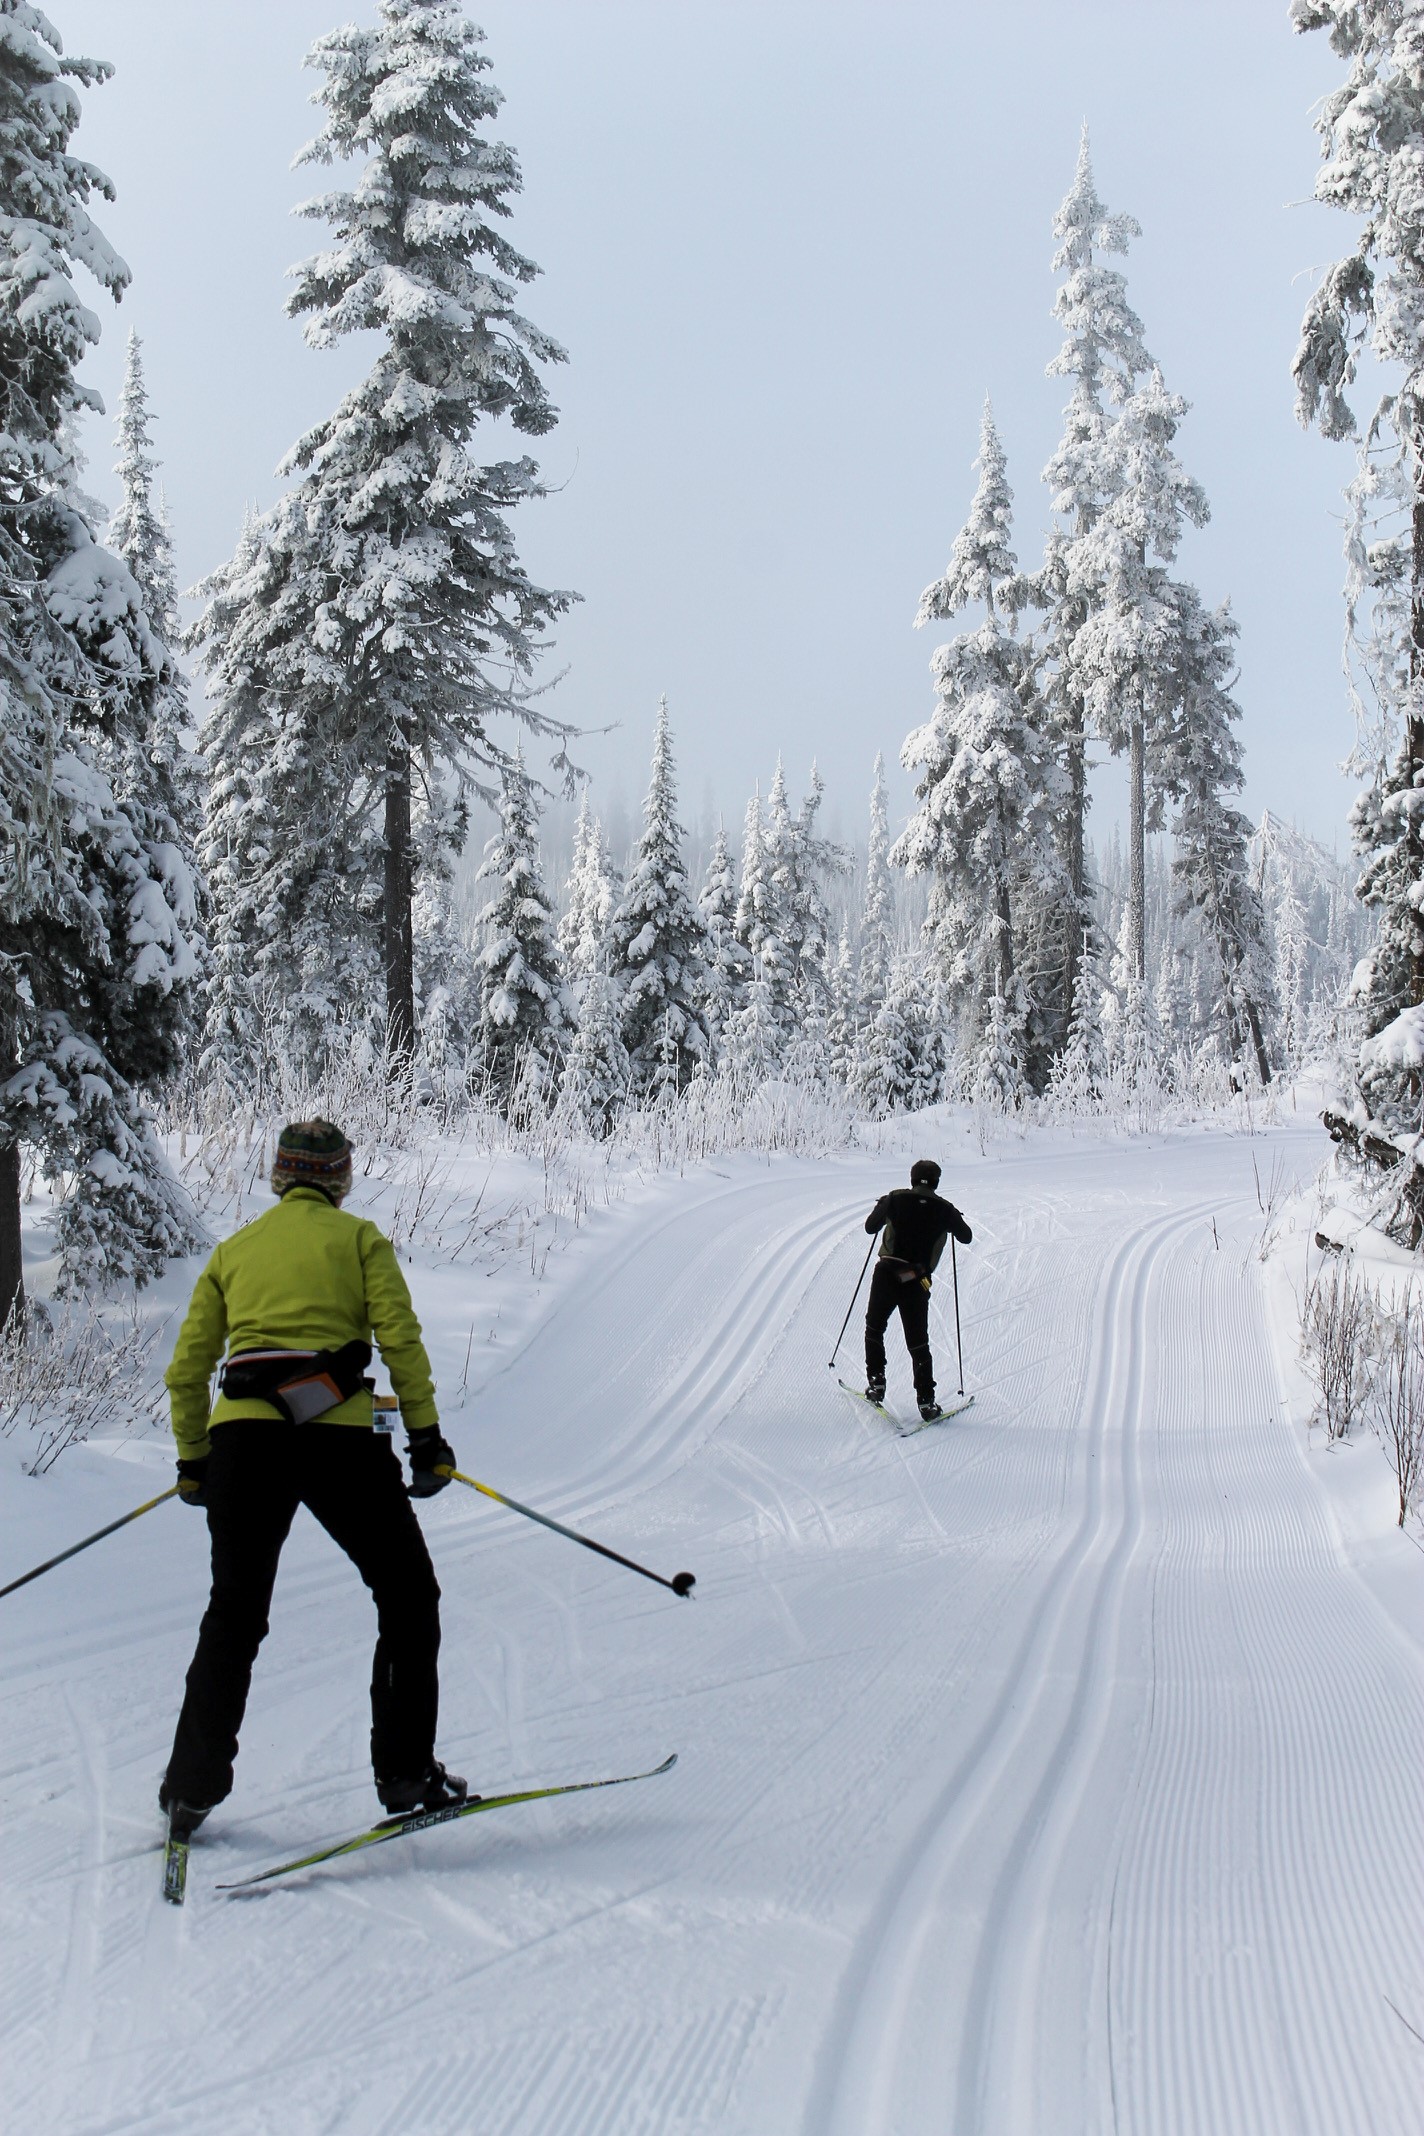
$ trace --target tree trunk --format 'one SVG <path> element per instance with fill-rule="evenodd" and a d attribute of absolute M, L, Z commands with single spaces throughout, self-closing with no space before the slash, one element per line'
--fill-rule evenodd
<path fill-rule="evenodd" d="M 1066 751 L 1069 786 L 1068 812 L 1065 828 L 1063 857 L 1069 881 L 1072 902 L 1066 933 L 1064 973 L 1063 1044 L 1073 1017 L 1084 946 L 1083 902 L 1086 795 L 1086 738 L 1081 704 L 1075 707 L 1073 721 L 1066 732 Z"/>
<path fill-rule="evenodd" d="M 1410 701 L 1406 727 L 1406 746 L 1412 786 L 1424 786 L 1424 448 L 1416 428 L 1412 459 L 1416 492 L 1412 515 L 1412 553 L 1410 643 Z M 1424 1002 L 1424 921 L 1416 912 L 1412 932 L 1410 964 L 1410 999 L 1413 1006 Z M 1413 886 L 1424 880 L 1424 828 L 1412 810 L 1406 819 L 1408 879 Z"/>
<path fill-rule="evenodd" d="M 1145 727 L 1140 711 L 1133 719 L 1130 735 L 1130 822 L 1129 961 L 1130 975 L 1140 986 L 1145 985 L 1146 970 L 1145 947 L 1146 928 L 1145 911 Z"/>
<path fill-rule="evenodd" d="M 1265 1045 L 1259 1014 L 1255 1004 L 1249 996 L 1243 996 L 1244 1012 L 1250 1031 L 1262 1086 L 1268 1086 L 1271 1080 L 1271 1071 Z"/>
<path fill-rule="evenodd" d="M 386 762 L 384 824 L 383 945 L 386 989 L 387 1037 L 393 1058 L 407 1061 L 413 1052 L 415 1031 L 412 896 L 410 721 L 401 717 L 393 729 Z"/>
<path fill-rule="evenodd" d="M 6 1328 L 13 1312 L 23 1312 L 25 1302 L 21 1250 L 20 1157 L 19 1143 L 13 1142 L 0 1147 L 0 1330 Z"/>

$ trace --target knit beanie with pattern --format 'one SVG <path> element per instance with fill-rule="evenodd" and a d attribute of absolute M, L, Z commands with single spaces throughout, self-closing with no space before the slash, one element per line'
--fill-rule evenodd
<path fill-rule="evenodd" d="M 315 1187 L 335 1202 L 349 1192 L 352 1182 L 352 1146 L 342 1131 L 331 1122 L 318 1119 L 288 1123 L 281 1132 L 270 1178 L 273 1190 L 279 1197 L 296 1185 Z"/>

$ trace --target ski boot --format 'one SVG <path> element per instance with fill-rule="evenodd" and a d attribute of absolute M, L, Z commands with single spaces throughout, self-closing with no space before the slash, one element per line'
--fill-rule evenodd
<path fill-rule="evenodd" d="M 456 1806 L 470 1799 L 478 1801 L 479 1797 L 470 1798 L 468 1784 L 464 1778 L 449 1773 L 442 1763 L 433 1760 L 425 1774 L 417 1779 L 377 1778 L 376 1789 L 383 1808 L 393 1816 L 407 1816 L 422 1810 L 435 1810 Z"/>
<path fill-rule="evenodd" d="M 936 1400 L 931 1399 L 926 1401 L 921 1401 L 918 1405 L 921 1421 L 928 1424 L 941 1418 L 944 1414 L 942 1407 Z"/>
<path fill-rule="evenodd" d="M 870 1377 L 867 1381 L 865 1393 L 866 1399 L 877 1406 L 883 1403 L 886 1391 L 886 1383 L 884 1378 Z"/>
<path fill-rule="evenodd" d="M 166 1776 L 160 1784 L 158 1801 L 160 1810 L 168 1825 L 170 1837 L 177 1841 L 186 1842 L 204 1822 L 216 1805 L 192 1805 L 169 1792 Z"/>

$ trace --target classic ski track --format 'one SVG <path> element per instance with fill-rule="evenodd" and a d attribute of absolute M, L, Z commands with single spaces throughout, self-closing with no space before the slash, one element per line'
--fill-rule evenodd
<path fill-rule="evenodd" d="M 968 2136 L 995 2125 L 978 2118 L 1004 1914 L 1023 1874 L 1023 1851 L 1036 1843 L 1055 1787 L 1058 1757 L 1072 1747 L 1084 1720 L 1084 1693 L 1071 1697 L 1066 1716 L 1056 1714 L 1058 1680 L 1048 1669 L 1061 1648 L 1069 1678 L 1083 1685 L 1083 1658 L 1095 1654 L 1101 1617 L 1118 1592 L 1136 1513 L 1135 1465 L 1132 1492 L 1117 1493 L 1099 1457 L 1108 1440 L 1110 1397 L 1140 1378 L 1140 1310 L 1147 1275 L 1166 1242 L 1223 1204 L 1218 1198 L 1142 1224 L 1120 1242 L 1098 1287 L 1091 1382 L 1082 1407 L 1088 1429 L 1081 1456 L 1083 1503 L 1075 1533 L 1050 1570 L 995 1704 L 903 1854 L 861 1936 L 841 1992 L 803 2127 L 807 2136 L 872 2136 L 898 2127 L 895 2086 L 904 2068 L 941 2060 L 922 2037 L 911 2048 L 906 2031 L 937 2023 L 941 2040 L 947 2014 L 938 1995 L 929 2013 L 915 1993 L 917 1974 L 951 1888 L 982 1824 L 989 1828 L 982 1841 L 1003 1857 L 980 1938 L 953 2086 L 956 2104 L 953 2126 Z M 1032 1763 L 1039 1775 L 1026 1809 L 1005 1833 L 1000 1818 L 1016 1760 Z M 1116 1349 L 1129 1278 L 1131 1346 L 1126 1368 Z M 1051 1747 L 1045 1756 L 1033 1749 L 1046 1733 Z"/>
<path fill-rule="evenodd" d="M 1197 1592 L 1166 1592 L 1152 1642 L 1164 1665 L 1139 1790 L 1167 1813 L 1126 1821 L 1118 1872 L 1124 1927 L 1110 1992 L 1119 1999 L 1113 2033 L 1134 2047 L 1116 2052 L 1111 2077 L 1121 2126 L 1216 2128 L 1231 2116 L 1260 2136 L 1403 2136 L 1417 2128 L 1420 2058 L 1393 2034 L 1381 1987 L 1386 1980 L 1419 1982 L 1418 1913 L 1398 1888 L 1398 1834 L 1419 1829 L 1424 1705 L 1417 1659 L 1349 1568 L 1326 1503 L 1305 1470 L 1293 1492 L 1258 1489 L 1262 1443 L 1213 1427 L 1212 1385 L 1275 1412 L 1281 1393 L 1252 1285 L 1230 1282 L 1203 1257 L 1194 1327 L 1204 1351 L 1204 1419 L 1192 1419 L 1178 1389 L 1171 1389 L 1155 1444 L 1168 1548 L 1195 1570 L 1217 1550 L 1234 1575 L 1215 1596 L 1197 1574 Z M 1246 1738 L 1255 1758 L 1205 1766 L 1206 1731 L 1193 1724 L 1208 1655 L 1250 1689 Z M 1161 1935 L 1155 1924 L 1183 1917 L 1212 1888 L 1225 1894 L 1224 1921 L 1196 1958 Z M 1308 1648 L 1296 1636 L 1301 1594 L 1335 1568 L 1345 1572 Z M 1298 1991 L 1304 1977 L 1327 1980 L 1344 2021 L 1324 2028 Z M 1212 1506 L 1244 1503 L 1251 1515 L 1219 1528 Z M 1240 1859 L 1221 1863 L 1222 1834 L 1230 1834 Z M 1193 2052 L 1193 2039 L 1210 2034 L 1213 2054 Z M 1169 1670 L 1174 1653 L 1193 1666 Z"/>
<path fill-rule="evenodd" d="M 568 1522 L 597 1520 L 599 1513 L 660 1482 L 692 1459 L 738 1401 L 762 1368 L 765 1346 L 799 1303 L 851 1220 L 863 1207 L 863 1197 L 827 1212 L 822 1181 L 817 1211 L 764 1242 L 791 1257 L 757 1312 L 747 1313 L 746 1298 L 763 1280 L 755 1266 L 742 1271 L 674 1384 L 651 1410 L 642 1429 L 595 1451 L 592 1460 L 573 1479 L 540 1491 L 539 1507 Z M 455 1515 L 453 1487 L 439 1501 L 445 1524 L 430 1534 L 443 1566 L 460 1553 L 527 1541 L 530 1526 L 518 1516 L 485 1504 Z M 104 1635 L 72 1641 L 67 1650 L 74 1661 L 89 1661 L 173 1636 L 173 1612 L 166 1604 L 115 1616 Z M 766 1198 L 778 1182 L 757 1181 L 677 1211 L 601 1267 L 590 1294 L 596 1299 L 675 1223 L 691 1224 L 709 1208 L 733 1198 Z M 339 1553 L 324 1553 L 312 1563 L 282 1567 L 282 1594 L 289 1605 L 312 1603 L 350 1575 Z M 16 1689 L 50 1679 L 51 1664 L 37 1657 L 0 1666 L 0 1684 Z M 532 1340 L 582 1304 L 582 1290 L 577 1301 L 562 1300 L 502 1368 L 499 1379 L 516 1372 Z M 535 1486 L 514 1487 L 503 1477 L 493 1480 L 521 1495 Z M 183 1624 L 181 1642 L 191 1640 L 191 1626 Z"/>
<path fill-rule="evenodd" d="M 522 1408 L 557 1382 L 528 1357 L 555 1321 L 602 1395 L 599 1431 L 517 1448 L 512 1473 L 469 1457 L 466 1466 L 669 1570 L 685 1557 L 718 1607 L 695 1613 L 553 1542 L 462 1578 L 473 1554 L 532 1539 L 515 1516 L 463 1510 L 432 1527 L 453 1637 L 538 1776 L 579 1766 L 588 1721 L 622 1741 L 625 1722 L 678 1743 L 685 1708 L 699 1751 L 665 1813 L 534 1828 L 456 1862 L 447 1877 L 363 1871 L 289 1904 L 193 1909 L 225 1868 L 293 1838 L 293 1803 L 336 1801 L 320 1729 L 345 1769 L 352 1746 L 319 1665 L 286 1636 L 260 1679 L 270 1708 L 309 1708 L 305 1726 L 278 1727 L 283 1823 L 250 1813 L 202 1860 L 195 1849 L 188 1921 L 158 1907 L 156 1852 L 134 1872 L 93 1858 L 99 1831 L 139 1829 L 125 1815 L 95 1821 L 89 1868 L 74 1877 L 106 1910 L 96 1940 L 70 1943 L 70 1985 L 92 2008 L 56 2003 L 53 1973 L 23 1982 L 48 2034 L 78 2018 L 90 2034 L 87 2068 L 73 2057 L 30 2085 L 19 2126 L 63 2136 L 233 2130 L 451 2136 L 822 2136 L 854 2124 L 815 2113 L 849 2075 L 850 2040 L 833 2041 L 877 1932 L 892 1971 L 907 1955 L 886 1938 L 927 1862 L 906 1857 L 895 1800 L 1046 1618 L 1031 1714 L 1005 1716 L 990 1745 L 1003 1785 L 991 1803 L 970 1774 L 961 1808 L 986 1812 L 979 1830 L 939 1834 L 999 1904 L 966 1934 L 963 1909 L 923 1923 L 923 1969 L 896 2014 L 904 2061 L 885 2072 L 892 2120 L 855 2125 L 855 2136 L 958 2127 L 962 2136 L 1406 2136 L 1418 2053 L 1379 1990 L 1412 2014 L 1419 1968 L 1407 1936 L 1381 1940 L 1379 1896 L 1407 1860 L 1417 1708 L 1383 1664 L 1350 1680 L 1384 1620 L 1335 1538 L 1340 1613 L 1322 1647 L 1301 1638 L 1281 1575 L 1318 1569 L 1328 1520 L 1303 1465 L 1296 1500 L 1222 1535 L 1213 1512 L 1231 1437 L 1203 1437 L 1199 1412 L 1237 1369 L 1275 1415 L 1277 1390 L 1263 1367 L 1255 1285 L 1225 1280 L 1201 1212 L 1149 1161 L 1131 1191 L 1165 1193 L 1130 1231 L 1113 1191 L 1072 1232 L 1018 1183 L 991 1201 L 1008 1219 L 977 1267 L 960 1267 L 978 1420 L 964 1435 L 872 1443 L 827 1414 L 823 1295 L 848 1290 L 861 1254 L 848 1235 L 878 1165 L 785 1175 L 714 1196 L 641 1229 L 593 1289 L 580 1281 L 496 1376 Z M 75 1804 L 106 1782 L 128 1804 L 128 1768 L 152 1756 L 156 1709 L 180 1672 L 192 1622 L 124 1606 L 97 1653 L 148 1648 L 131 1700 L 104 1701 L 86 1640 L 65 1638 L 66 1675 L 101 1771 L 80 1787 L 74 1761 L 20 1755 L 15 1775 L 59 1770 L 59 1797 L 33 1817 L 48 1857 Z M 665 1263 L 694 1291 L 669 1369 L 635 1402 L 607 1399 L 609 1360 Z M 1150 1334 L 1196 1330 L 1207 1377 L 1163 1391 L 1140 1449 L 1081 1422 L 1153 1385 Z M 1175 1927 L 1185 1904 L 1224 1936 L 1256 1940 L 1264 1979 L 1233 1998 L 1234 1976 L 1206 1978 Z M 1240 1732 L 1211 1705 L 1232 1652 L 1255 1659 L 1262 1750 L 1242 1766 Z M 1288 1965 L 1292 1936 L 1312 1941 L 1312 1978 L 1394 2075 L 1360 2087 L 1347 2035 Z M 959 2065 L 943 2037 L 972 1994 L 955 1991 L 959 1944 L 995 1978 Z M 770 1757 L 719 1756 L 715 1730 L 739 1701 L 768 1716 Z M 339 1558 L 315 1554 L 284 1581 L 280 1624 L 344 1577 Z M 1343 1710 L 1336 1741 L 1299 1731 L 1321 1655 Z M 1256 1851 L 1223 1900 L 1202 1885 L 1220 1826 Z M 1142 1642 L 1155 1688 L 1126 1728 L 1109 1683 Z M 876 1865 L 849 1974 L 831 1956 L 860 1863 Z M 331 1957 L 286 2005 L 273 1991 L 273 1938 L 302 1966 Z M 1247 1577 L 1211 1604 L 1191 1576 L 1245 1547 Z M 1335 1824 L 1301 1828 L 1293 1784 L 1352 1819 L 1345 1845 Z M 194 2026 L 194 1991 L 221 1988 L 223 2050 Z M 1091 2026 L 1077 2041 L 1052 2027 L 1051 1997 L 1077 2012 L 1091 1983 Z M 712 1208 L 733 1250 L 696 1265 L 697 1223 Z M 26 1741 L 43 1742 L 56 1672 L 36 1678 Z M 441 2003 L 470 2027 L 421 2025 L 436 1962 Z M 1248 1449 L 1266 1486 L 1279 1483 L 1276 1442 Z M 1102 1776 L 1116 1816 L 1079 1829 Z M 1126 1325 L 1115 1375 L 1104 1360 L 1113 1307 Z M 1097 1519 L 1071 1571 L 1062 1571 L 1098 1491 Z M 818 1633 L 822 1599 L 842 1598 L 830 1644 Z M 800 2118 L 814 2040 L 822 2042 L 809 2118 Z M 1087 1880 L 1102 1890 L 1099 1915 L 1072 1913 Z M 1012 1290 L 1018 1314 L 969 1307 Z M 1361 1776 L 1353 1738 L 1385 1769 Z"/>

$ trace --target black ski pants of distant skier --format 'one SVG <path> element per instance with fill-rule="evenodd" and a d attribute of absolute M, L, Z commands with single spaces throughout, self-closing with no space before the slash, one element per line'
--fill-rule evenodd
<path fill-rule="evenodd" d="M 877 1262 L 872 1278 L 865 1323 L 865 1352 L 867 1380 L 884 1382 L 886 1372 L 885 1330 L 894 1312 L 898 1310 L 913 1369 L 915 1393 L 918 1403 L 933 1403 L 935 1396 L 933 1369 L 928 1330 L 929 1293 L 919 1275 L 901 1263 L 884 1258 Z"/>
<path fill-rule="evenodd" d="M 433 1759 L 438 1707 L 439 1591 L 424 1538 L 405 1489 L 400 1463 L 387 1438 L 360 1427 L 315 1423 L 300 1425 L 237 1418 L 215 1428 L 206 1480 L 213 1586 L 192 1662 L 166 1777 L 167 1795 L 195 1806 L 211 1806 L 228 1795 L 255 1658 L 264 1635 L 279 1557 L 298 1507 L 304 1504 L 352 1560 L 377 1605 L 378 1631 L 371 1686 L 371 1757 L 377 1779 L 420 1778 Z"/>

